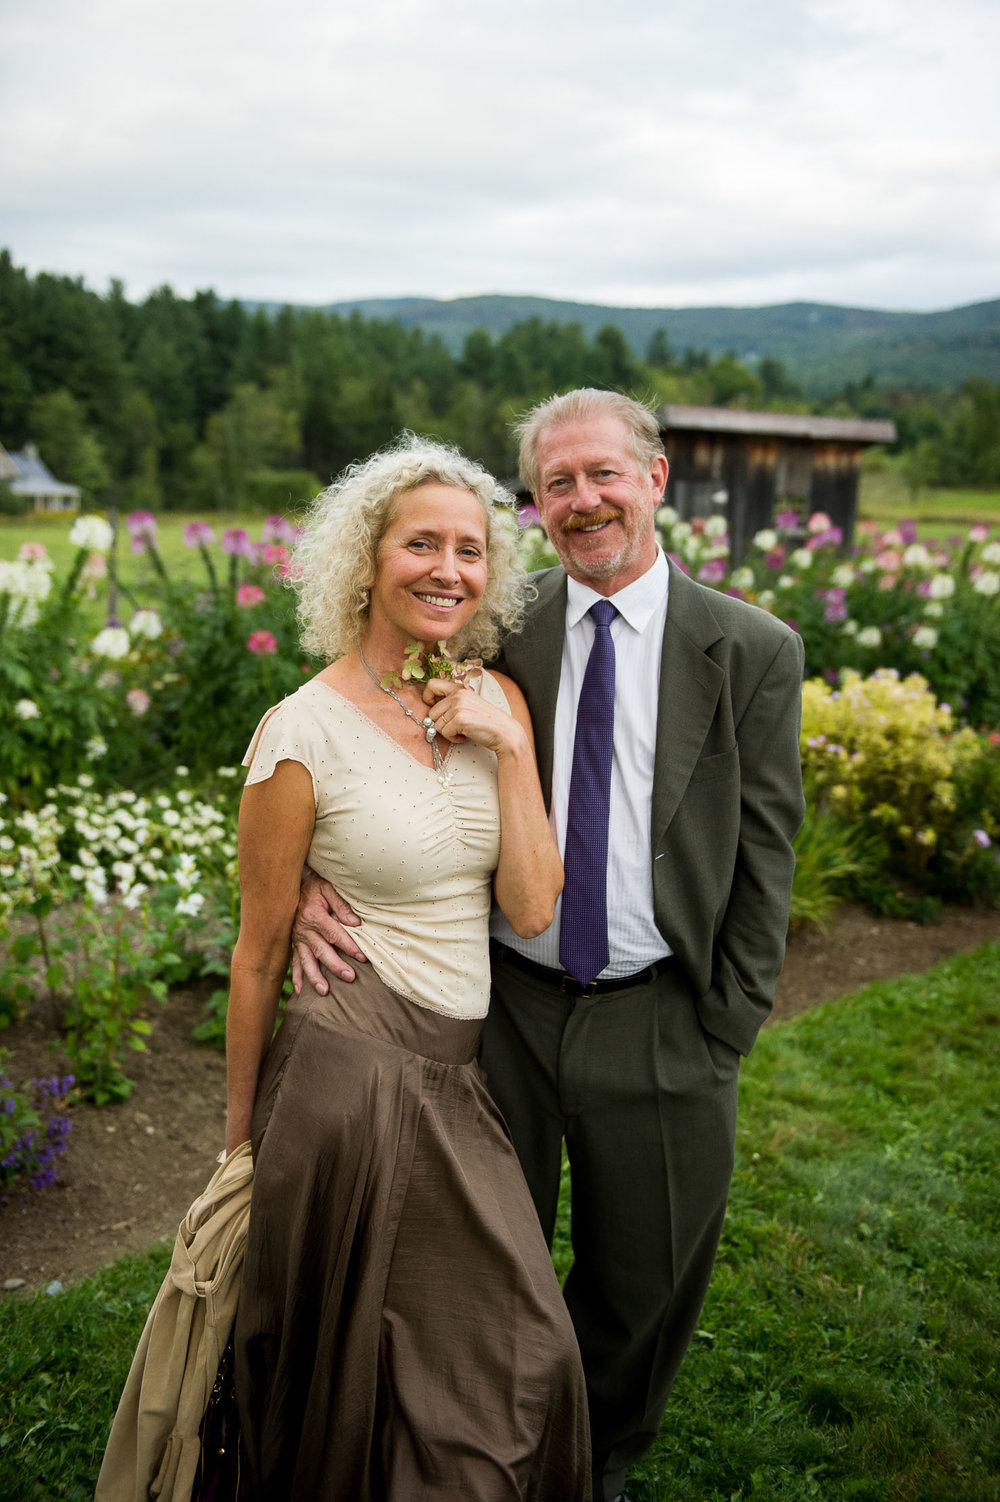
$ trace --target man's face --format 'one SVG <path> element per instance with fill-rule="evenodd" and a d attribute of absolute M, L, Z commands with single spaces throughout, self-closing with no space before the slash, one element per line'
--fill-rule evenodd
<path fill-rule="evenodd" d="M 542 432 L 538 442 L 539 490 L 535 500 L 545 529 L 568 575 L 607 596 L 617 592 L 649 570 L 656 557 L 654 514 L 662 496 L 668 470 L 666 458 L 659 454 L 647 465 L 640 464 L 633 455 L 624 422 L 610 415 L 591 420 L 556 424 Z"/>

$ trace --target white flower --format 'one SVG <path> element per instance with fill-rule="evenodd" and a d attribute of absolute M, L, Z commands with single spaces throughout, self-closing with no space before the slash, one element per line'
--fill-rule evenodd
<path fill-rule="evenodd" d="M 902 562 L 905 567 L 924 568 L 931 566 L 930 555 L 926 547 L 919 543 L 912 543 L 903 551 Z"/>
<path fill-rule="evenodd" d="M 794 588 L 798 582 L 794 576 L 782 574 L 777 581 L 777 588 L 783 590 Z"/>
<path fill-rule="evenodd" d="M 9 835 L 0 836 L 0 851 L 8 852 L 15 848 L 15 843 Z"/>
<path fill-rule="evenodd" d="M 121 898 L 123 906 L 127 909 L 133 910 L 138 907 L 142 898 L 149 889 L 144 883 L 137 883 L 122 891 Z"/>
<path fill-rule="evenodd" d="M 996 595 L 1000 590 L 1000 573 L 990 570 L 983 570 L 975 580 L 973 586 L 976 591 L 984 595 Z"/>
<path fill-rule="evenodd" d="M 180 816 L 177 811 L 171 808 L 167 808 L 164 812 L 162 818 L 162 822 L 171 827 L 175 827 L 181 823 Z"/>
<path fill-rule="evenodd" d="M 857 637 L 857 641 L 860 646 L 868 648 L 876 648 L 882 645 L 882 634 L 880 629 L 875 626 L 868 626 L 859 631 Z"/>
<path fill-rule="evenodd" d="M 745 591 L 753 588 L 755 581 L 753 570 L 747 565 L 734 570 L 731 576 L 730 583 L 732 587 Z"/>
<path fill-rule="evenodd" d="M 929 583 L 929 597 L 934 600 L 943 600 L 954 595 L 956 586 L 954 576 L 944 573 L 940 573 L 933 576 Z"/>
<path fill-rule="evenodd" d="M 923 625 L 917 628 L 912 637 L 914 646 L 922 650 L 932 650 L 936 647 L 938 640 L 938 631 L 932 626 Z"/>
<path fill-rule="evenodd" d="M 925 616 L 933 618 L 941 618 L 944 614 L 944 605 L 938 600 L 931 599 L 925 604 L 923 612 Z"/>
<path fill-rule="evenodd" d="M 770 609 L 776 598 L 774 590 L 765 589 L 758 594 L 756 602 L 759 607 L 766 609 Z"/>
<path fill-rule="evenodd" d="M 811 567 L 813 563 L 814 556 L 812 551 L 806 548 L 796 548 L 789 556 L 789 562 L 796 567 L 802 569 L 807 569 Z"/>
<path fill-rule="evenodd" d="M 713 538 L 720 537 L 726 534 L 728 529 L 726 518 L 718 513 L 707 518 L 704 526 L 703 535 L 707 538 Z"/>
<path fill-rule="evenodd" d="M 195 892 L 184 896 L 176 903 L 175 911 L 178 915 L 197 916 L 204 904 L 206 898 L 200 893 Z"/>
<path fill-rule="evenodd" d="M 103 656 L 113 659 L 120 659 L 127 655 L 130 649 L 130 639 L 127 630 L 120 626 L 108 626 L 101 630 L 91 644 L 90 651 L 96 655 Z"/>
<path fill-rule="evenodd" d="M 152 640 L 161 636 L 163 629 L 161 618 L 157 611 L 152 609 L 141 609 L 133 613 L 130 625 L 132 634 Z"/>
<path fill-rule="evenodd" d="M 87 740 L 84 750 L 88 759 L 93 760 L 99 759 L 105 755 L 107 751 L 107 743 L 103 736 L 95 735 Z"/>
<path fill-rule="evenodd" d="M 753 539 L 753 546 L 765 552 L 770 552 L 775 548 L 778 542 L 778 537 L 777 532 L 772 529 L 762 529 L 756 533 Z"/>
<path fill-rule="evenodd" d="M 74 546 L 104 553 L 110 550 L 114 537 L 113 530 L 106 520 L 96 515 L 78 517 L 70 532 L 69 540 Z"/>
<path fill-rule="evenodd" d="M 111 868 L 113 874 L 118 877 L 120 885 L 124 888 L 131 885 L 135 878 L 135 867 L 132 863 L 123 861 L 114 861 Z"/>
<path fill-rule="evenodd" d="M 831 573 L 831 584 L 839 588 L 847 588 L 853 583 L 856 576 L 854 568 L 849 564 L 839 564 Z"/>
<path fill-rule="evenodd" d="M 37 705 L 33 700 L 26 698 L 22 698 L 15 703 L 15 713 L 17 717 L 23 720 L 27 720 L 40 718 L 40 711 Z"/>
<path fill-rule="evenodd" d="M 237 776 L 240 769 L 230 766 L 216 768 L 216 775 L 225 778 L 233 778 Z"/>
<path fill-rule="evenodd" d="M 678 514 L 674 508 L 667 504 L 663 504 L 657 508 L 656 515 L 656 520 L 661 526 L 669 528 L 674 526 L 678 520 Z"/>
<path fill-rule="evenodd" d="M 858 565 L 859 571 L 865 573 L 871 573 L 875 571 L 878 566 L 875 559 L 869 556 L 861 559 Z"/>
<path fill-rule="evenodd" d="M 690 523 L 684 520 L 678 520 L 673 524 L 672 535 L 672 540 L 675 545 L 682 543 L 691 537 L 692 533 L 692 528 Z"/>
<path fill-rule="evenodd" d="M 983 547 L 980 556 L 982 562 L 994 565 L 1000 564 L 1000 542 L 992 542 Z"/>
<path fill-rule="evenodd" d="M 858 624 L 856 620 L 849 618 L 842 624 L 842 634 L 852 637 L 858 634 Z"/>

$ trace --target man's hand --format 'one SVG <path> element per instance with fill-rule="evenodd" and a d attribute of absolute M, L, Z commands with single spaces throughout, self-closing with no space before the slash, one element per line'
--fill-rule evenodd
<path fill-rule="evenodd" d="M 295 993 L 299 995 L 304 979 L 308 980 L 319 994 L 327 995 L 328 985 L 320 968 L 321 964 L 341 980 L 354 981 L 355 972 L 338 951 L 356 963 L 366 963 L 366 957 L 351 938 L 348 929 L 361 922 L 348 904 L 329 883 L 306 867 L 293 930 L 292 980 Z"/>

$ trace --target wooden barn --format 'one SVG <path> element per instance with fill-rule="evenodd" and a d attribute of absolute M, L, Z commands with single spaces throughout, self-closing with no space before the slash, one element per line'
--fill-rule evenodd
<path fill-rule="evenodd" d="M 756 531 L 771 526 L 778 501 L 787 498 L 806 503 L 809 512 L 823 512 L 843 531 L 845 544 L 852 542 L 856 520 L 860 457 L 867 446 L 894 442 L 897 433 L 893 422 L 665 404 L 656 412 L 670 466 L 666 500 L 686 520 L 720 514 L 727 518 L 732 559 L 741 559 Z"/>

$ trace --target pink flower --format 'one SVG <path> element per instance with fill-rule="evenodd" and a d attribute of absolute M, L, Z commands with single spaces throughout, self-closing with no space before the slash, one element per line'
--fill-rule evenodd
<path fill-rule="evenodd" d="M 132 688 L 126 695 L 126 701 L 134 717 L 141 717 L 148 711 L 151 701 L 150 695 L 141 688 Z"/>
<path fill-rule="evenodd" d="M 794 511 L 787 510 L 778 513 L 775 517 L 775 527 L 779 530 L 794 530 L 798 525 L 798 514 Z"/>
<path fill-rule="evenodd" d="M 260 586 L 253 584 L 244 584 L 238 588 L 236 595 L 236 604 L 242 608 L 249 608 L 259 604 L 265 599 L 265 592 Z"/>
<path fill-rule="evenodd" d="M 221 541 L 222 550 L 229 555 L 252 557 L 253 547 L 248 534 L 244 528 L 232 527 L 224 531 Z"/>
<path fill-rule="evenodd" d="M 807 525 L 807 529 L 810 534 L 815 534 L 829 531 L 832 525 L 830 517 L 826 513 L 818 512 L 810 515 Z"/>
<path fill-rule="evenodd" d="M 262 528 L 262 541 L 266 543 L 292 544 L 301 530 L 281 515 L 272 515 L 267 518 Z"/>
<path fill-rule="evenodd" d="M 49 561 L 49 556 L 44 545 L 38 542 L 25 542 L 19 547 L 18 556 L 20 561 L 31 563 L 41 563 Z"/>
<path fill-rule="evenodd" d="M 881 548 L 898 548 L 902 547 L 904 541 L 901 532 L 897 529 L 890 529 L 883 534 L 881 540 Z"/>
<path fill-rule="evenodd" d="M 983 524 L 975 524 L 969 529 L 968 536 L 969 541 L 976 543 L 981 543 L 986 541 L 989 535 L 989 528 Z"/>
<path fill-rule="evenodd" d="M 983 848 L 989 848 L 992 842 L 988 833 L 982 829 L 974 829 L 973 836 L 977 843 Z"/>
<path fill-rule="evenodd" d="M 784 545 L 780 544 L 777 547 L 765 556 L 765 564 L 768 569 L 775 570 L 781 569 L 785 563 L 786 551 Z"/>
<path fill-rule="evenodd" d="M 713 559 L 704 563 L 699 570 L 698 579 L 702 582 L 709 584 L 716 584 L 721 582 L 725 575 L 726 571 L 725 563 L 720 559 Z"/>
<path fill-rule="evenodd" d="M 518 507 L 517 516 L 518 526 L 522 528 L 540 525 L 541 521 L 538 511 L 534 504 L 528 503 Z"/>
<path fill-rule="evenodd" d="M 278 644 L 276 638 L 270 631 L 260 630 L 251 633 L 247 640 L 247 649 L 255 655 L 272 655 L 278 652 Z"/>
<path fill-rule="evenodd" d="M 899 551 L 889 548 L 885 548 L 878 553 L 875 560 L 878 567 L 884 570 L 898 570 L 901 564 L 901 555 Z"/>
<path fill-rule="evenodd" d="M 157 546 L 158 525 L 155 516 L 149 511 L 137 510 L 128 514 L 127 523 L 133 555 L 141 556 L 149 546 Z"/>
<path fill-rule="evenodd" d="M 212 528 L 206 523 L 199 521 L 195 521 L 188 524 L 184 529 L 183 538 L 184 544 L 191 548 L 207 546 L 214 542 L 215 536 Z"/>

